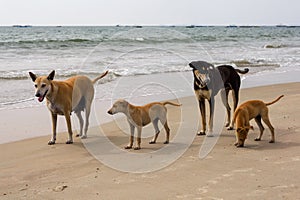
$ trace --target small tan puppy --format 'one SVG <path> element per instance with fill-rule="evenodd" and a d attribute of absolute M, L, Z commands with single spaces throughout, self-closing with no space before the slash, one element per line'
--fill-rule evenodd
<path fill-rule="evenodd" d="M 122 99 L 115 102 L 110 110 L 108 110 L 108 114 L 112 115 L 120 112 L 126 114 L 127 118 L 130 128 L 131 135 L 129 140 L 129 144 L 124 149 L 129 149 L 133 147 L 134 134 L 134 130 L 136 126 L 138 133 L 136 145 L 133 150 L 138 150 L 142 147 L 140 146 L 141 142 L 141 137 L 142 127 L 152 122 L 155 129 L 155 135 L 149 143 L 152 144 L 156 143 L 157 138 L 160 132 L 158 125 L 158 120 L 163 124 L 166 131 L 166 140 L 163 144 L 168 144 L 169 142 L 170 130 L 167 123 L 167 109 L 164 105 L 169 104 L 175 106 L 182 106 L 171 102 L 155 102 L 147 104 L 143 106 L 135 106 Z"/>
<path fill-rule="evenodd" d="M 94 84 L 100 79 L 107 75 L 108 71 L 105 72 L 98 77 L 92 80 L 85 76 L 75 76 L 68 79 L 64 81 L 57 81 L 53 80 L 55 75 L 54 69 L 48 76 L 43 76 L 37 77 L 33 72 L 28 72 L 33 82 L 36 89 L 35 96 L 38 97 L 38 101 L 41 102 L 46 98 L 47 102 L 47 106 L 51 113 L 52 119 L 52 129 L 53 133 L 51 139 L 47 144 L 51 145 L 55 144 L 56 138 L 57 115 L 64 115 L 66 120 L 68 131 L 69 137 L 65 144 L 69 144 L 73 143 L 71 122 L 70 115 L 74 111 L 77 116 L 79 120 L 80 126 L 80 133 L 76 136 L 81 136 L 81 138 L 86 138 L 89 124 L 89 118 L 91 106 L 94 96 Z M 83 133 L 83 124 L 84 122 L 81 113 L 83 111 L 87 112 L 85 114 L 86 121 L 84 129 Z"/>
<path fill-rule="evenodd" d="M 281 95 L 275 100 L 269 103 L 264 103 L 263 101 L 257 100 L 252 100 L 245 102 L 238 107 L 234 114 L 234 123 L 236 123 L 236 139 L 235 145 L 238 147 L 243 147 L 249 131 L 249 129 L 253 129 L 254 128 L 250 125 L 249 121 L 254 118 L 260 130 L 260 135 L 254 140 L 256 141 L 260 141 L 263 134 L 264 128 L 261 121 L 261 118 L 264 122 L 269 128 L 271 132 L 271 138 L 270 143 L 275 143 L 274 129 L 270 122 L 268 113 L 268 109 L 267 106 L 268 106 L 275 103 L 281 99 L 284 95 Z"/>

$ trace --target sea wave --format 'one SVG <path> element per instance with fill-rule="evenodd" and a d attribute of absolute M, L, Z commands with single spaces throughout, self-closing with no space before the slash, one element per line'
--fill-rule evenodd
<path fill-rule="evenodd" d="M 65 79 L 73 76 L 80 75 L 84 75 L 92 78 L 99 76 L 100 73 L 105 70 L 109 70 L 109 78 L 102 80 L 108 81 L 112 81 L 117 78 L 123 76 L 130 76 L 145 75 L 163 73 L 169 73 L 190 71 L 190 69 L 186 63 L 177 61 L 179 63 L 173 63 L 169 65 L 163 64 L 156 65 L 152 63 L 146 64 L 141 65 L 136 63 L 125 64 L 123 63 L 121 68 L 117 62 L 107 66 L 105 69 L 99 69 L 95 68 L 85 69 L 80 67 L 66 68 L 55 69 L 56 73 L 55 78 L 60 79 Z M 238 67 L 259 68 L 256 70 L 262 70 L 280 67 L 280 64 L 275 62 L 262 59 L 241 59 L 239 60 L 233 60 L 227 63 Z M 38 75 L 47 75 L 52 69 L 34 70 L 24 69 L 22 70 L 12 70 L 0 71 L 0 80 L 20 80 L 29 79 L 28 71 L 32 71 Z M 216 65 L 225 64 L 223 63 L 213 63 Z"/>
<path fill-rule="evenodd" d="M 41 48 L 48 49 L 69 48 L 75 47 L 78 46 L 90 46 L 94 44 L 94 43 L 98 44 L 102 41 L 96 41 L 88 39 L 80 38 L 73 38 L 71 39 L 39 39 L 29 40 L 9 41 L 1 41 L 0 43 L 0 47 L 6 49 L 12 49 L 10 48 L 19 49 L 39 49 Z"/>
<path fill-rule="evenodd" d="M 0 44 L 10 44 L 8 43 L 15 44 L 29 44 L 46 43 L 64 43 L 73 42 L 75 43 L 92 42 L 92 40 L 83 38 L 79 38 L 63 39 L 50 39 L 44 38 L 46 39 L 40 39 L 26 40 L 10 41 L 5 42 L 5 41 L 0 42 Z"/>
<path fill-rule="evenodd" d="M 59 78 L 57 79 L 63 78 L 67 78 L 78 75 L 84 75 L 90 77 L 95 77 L 100 75 L 101 73 L 102 72 L 90 71 L 78 70 L 74 69 L 70 70 L 66 69 L 57 69 L 59 70 L 54 70 L 56 71 L 55 78 Z M 29 75 L 28 74 L 30 70 L 13 70 L 9 71 L 0 71 L 0 80 L 20 80 L 29 79 Z M 49 74 L 50 70 L 32 70 L 35 74 L 40 75 L 45 75 Z"/>
<path fill-rule="evenodd" d="M 85 46 L 95 46 L 101 44 L 116 44 L 120 45 L 145 44 L 158 44 L 165 43 L 180 44 L 184 44 L 198 42 L 235 41 L 233 42 L 239 41 L 239 37 L 220 37 L 205 35 L 194 35 L 189 36 L 187 35 L 181 36 L 175 35 L 176 36 L 163 35 L 159 36 L 161 37 L 142 35 L 114 35 L 110 37 L 105 37 L 101 36 L 94 38 L 81 38 L 59 39 L 34 39 L 11 41 L 0 41 L 0 47 L 4 47 L 11 48 L 11 47 L 18 48 L 37 48 L 42 47 L 53 48 L 62 47 Z M 262 47 L 268 49 L 277 48 L 285 48 L 290 46 L 284 44 L 266 44 Z"/>
<path fill-rule="evenodd" d="M 112 81 L 119 77 L 124 76 L 130 76 L 145 75 L 163 73 L 165 73 L 182 72 L 191 70 L 187 67 L 173 67 L 163 68 L 165 69 L 153 67 L 151 68 L 131 68 L 109 69 L 108 67 L 109 73 L 106 79 L 102 79 L 98 82 L 103 83 L 104 83 Z M 84 75 L 92 78 L 93 77 L 97 77 L 102 72 L 95 71 L 75 70 L 77 69 L 69 70 L 58 69 L 56 72 L 55 78 L 60 79 L 67 78 L 78 75 Z M 0 80 L 23 80 L 28 79 L 30 78 L 28 74 L 29 70 L 14 70 L 10 71 L 0 71 Z M 40 75 L 45 75 L 49 74 L 49 70 L 33 70 L 35 74 Z"/>
<path fill-rule="evenodd" d="M 274 47 L 274 49 L 288 47 L 287 45 L 283 44 L 266 44 L 266 46 L 265 44 L 263 48 L 269 49 L 273 49 Z"/>
<path fill-rule="evenodd" d="M 105 39 L 101 38 L 89 39 L 83 39 L 79 38 L 64 40 L 25 40 L 14 42 L 0 42 L 0 48 L 5 49 L 41 49 L 39 48 L 46 49 L 53 49 L 53 50 L 69 48 L 94 47 L 99 45 L 114 46 L 128 46 L 145 44 L 148 45 L 159 45 L 163 43 L 174 44 L 183 44 L 192 43 L 196 41 L 190 38 L 158 38 L 136 37 L 131 38 L 111 38 Z"/>
<path fill-rule="evenodd" d="M 27 98 L 29 99 L 24 99 L 8 102 L 6 102 L 0 103 L 0 109 L 1 107 L 2 106 L 6 106 L 13 105 L 17 104 L 30 102 L 34 100 L 34 98 Z"/>
<path fill-rule="evenodd" d="M 275 68 L 280 67 L 280 64 L 278 63 L 276 63 L 262 59 L 256 59 L 258 60 L 253 59 L 249 60 L 243 59 L 241 60 L 234 60 L 229 62 L 232 64 L 233 64 L 238 67 L 266 67 Z"/>

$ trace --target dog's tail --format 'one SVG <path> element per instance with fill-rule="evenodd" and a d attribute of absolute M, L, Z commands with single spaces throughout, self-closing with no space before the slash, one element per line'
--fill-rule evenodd
<path fill-rule="evenodd" d="M 267 103 L 264 104 L 267 106 L 272 105 L 273 104 L 280 100 L 283 96 L 284 98 L 284 95 L 279 96 L 276 100 L 275 100 L 271 102 Z"/>
<path fill-rule="evenodd" d="M 249 69 L 247 68 L 243 69 L 245 70 L 235 69 L 235 71 L 241 74 L 245 74 L 249 72 Z"/>
<path fill-rule="evenodd" d="M 166 101 L 161 103 L 164 105 L 168 105 L 167 104 L 175 106 L 181 106 L 183 104 L 177 104 L 172 102 Z"/>
<path fill-rule="evenodd" d="M 103 73 L 98 77 L 93 80 L 92 81 L 93 85 L 94 84 L 99 80 L 108 74 L 108 69 L 107 71 Z"/>

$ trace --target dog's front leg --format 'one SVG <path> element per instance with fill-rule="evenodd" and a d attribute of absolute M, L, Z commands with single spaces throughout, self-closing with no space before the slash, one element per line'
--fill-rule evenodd
<path fill-rule="evenodd" d="M 200 100 L 199 98 L 199 105 L 202 121 L 202 129 L 196 134 L 199 135 L 205 135 L 206 127 L 206 116 L 205 99 L 201 98 Z"/>
<path fill-rule="evenodd" d="M 212 137 L 213 135 L 213 124 L 214 112 L 215 102 L 214 97 L 211 97 L 211 99 L 209 101 L 210 114 L 209 123 L 209 127 L 207 136 Z"/>
<path fill-rule="evenodd" d="M 130 136 L 128 145 L 124 148 L 126 149 L 131 149 L 133 145 L 134 135 L 134 129 L 135 129 L 134 125 L 129 122 L 130 128 L 130 133 L 131 135 Z"/>
<path fill-rule="evenodd" d="M 138 150 L 142 148 L 140 147 L 141 141 L 141 137 L 142 127 L 138 126 L 137 129 L 138 133 L 136 143 L 136 147 L 135 145 L 134 150 Z"/>
<path fill-rule="evenodd" d="M 72 134 L 73 136 L 71 122 L 70 113 L 71 112 L 67 111 L 65 112 L 64 113 L 67 125 L 68 131 L 69 136 L 67 142 L 66 140 L 66 144 L 71 144 L 73 143 Z"/>
<path fill-rule="evenodd" d="M 49 142 L 48 141 L 48 145 L 52 145 L 55 144 L 56 139 L 56 135 L 57 119 L 57 114 L 51 112 L 52 122 L 52 136 Z"/>

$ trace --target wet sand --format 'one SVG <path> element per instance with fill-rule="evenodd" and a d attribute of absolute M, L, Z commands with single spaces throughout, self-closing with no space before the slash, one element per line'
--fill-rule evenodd
<path fill-rule="evenodd" d="M 0 199 L 7 199 L 294 199 L 299 198 L 300 176 L 299 170 L 300 166 L 300 139 L 299 135 L 300 129 L 299 121 L 300 113 L 299 103 L 300 97 L 300 82 L 243 89 L 240 92 L 241 102 L 252 99 L 259 99 L 268 102 L 284 93 L 285 97 L 270 107 L 270 119 L 275 129 L 275 136 L 276 142 L 273 144 L 267 143 L 271 135 L 267 126 L 261 142 L 253 141 L 259 131 L 257 125 L 251 120 L 254 130 L 250 132 L 244 148 L 236 148 L 233 144 L 235 140 L 234 131 L 228 131 L 224 128 L 216 144 L 210 153 L 203 159 L 199 159 L 199 151 L 205 137 L 201 136 L 196 136 L 193 142 L 186 152 L 172 164 L 158 171 L 147 173 L 128 173 L 119 171 L 104 165 L 90 154 L 83 145 L 80 139 L 76 138 L 73 145 L 68 145 L 64 143 L 67 137 L 67 133 L 58 134 L 57 144 L 50 146 L 46 145 L 50 135 L 0 145 L 1 158 L 0 167 Z M 102 130 L 115 145 L 122 149 L 127 143 L 128 138 L 114 121 L 101 126 Z M 168 107 L 169 124 L 174 134 L 181 119 L 177 117 L 180 113 L 176 107 Z M 153 146 L 149 145 L 147 139 L 142 140 L 142 150 L 138 153 L 145 153 L 160 149 L 165 138 L 163 131 L 158 139 L 158 143 Z M 13 116 L 7 116 L 17 127 L 24 126 L 33 126 L 20 123 L 13 122 Z M 48 126 L 50 131 L 51 122 L 44 120 L 39 126 Z M 199 112 L 196 106 L 189 109 Z M 150 124 L 144 131 L 153 129 Z M 27 117 L 37 113 L 27 113 Z M 185 117 L 184 121 L 189 121 L 189 117 Z M 195 97 L 189 97 L 191 101 Z M 132 149 L 129 153 L 135 153 Z"/>

